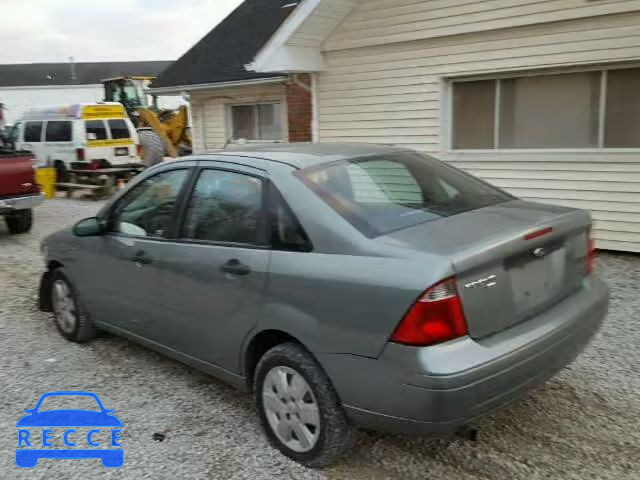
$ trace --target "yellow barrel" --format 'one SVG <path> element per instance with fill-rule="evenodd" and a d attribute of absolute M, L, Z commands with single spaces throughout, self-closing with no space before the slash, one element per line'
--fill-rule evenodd
<path fill-rule="evenodd" d="M 56 178 L 56 168 L 47 167 L 45 168 L 36 168 L 36 182 L 40 187 L 46 199 L 51 199 L 55 197 L 56 189 L 55 190 Z"/>

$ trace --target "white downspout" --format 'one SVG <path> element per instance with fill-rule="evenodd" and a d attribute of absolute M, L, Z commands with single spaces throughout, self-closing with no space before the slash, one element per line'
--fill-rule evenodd
<path fill-rule="evenodd" d="M 311 98 L 312 106 L 312 143 L 319 143 L 319 126 L 318 103 L 318 98 L 317 77 L 318 73 L 314 72 L 315 73 L 311 73 L 311 90 L 312 100 Z"/>

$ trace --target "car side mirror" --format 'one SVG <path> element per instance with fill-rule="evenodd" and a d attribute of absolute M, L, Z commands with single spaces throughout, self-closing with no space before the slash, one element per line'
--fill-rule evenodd
<path fill-rule="evenodd" d="M 115 410 L 113 409 L 105 409 L 105 413 L 108 415 L 113 415 L 115 412 Z"/>
<path fill-rule="evenodd" d="M 104 222 L 96 217 L 91 217 L 79 221 L 73 228 L 73 232 L 76 236 L 81 237 L 99 236 L 103 234 L 105 230 Z"/>
<path fill-rule="evenodd" d="M 26 414 L 30 414 L 34 412 L 35 409 L 26 409 L 24 411 Z"/>

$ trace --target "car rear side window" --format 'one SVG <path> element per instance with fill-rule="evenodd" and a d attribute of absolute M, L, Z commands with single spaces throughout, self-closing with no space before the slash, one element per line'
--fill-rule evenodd
<path fill-rule="evenodd" d="M 309 168 L 295 174 L 338 213 L 368 237 L 375 237 L 423 223 L 511 200 L 512 196 L 474 177 L 436 160 L 413 152 L 399 152 L 399 153 L 340 161 Z"/>
<path fill-rule="evenodd" d="M 26 122 L 25 126 L 24 135 L 24 142 L 41 142 L 41 139 L 43 122 Z"/>
<path fill-rule="evenodd" d="M 213 169 L 202 171 L 195 187 L 189 203 L 186 218 L 181 237 L 185 239 L 227 243 L 256 244 L 261 243 L 263 219 L 263 180 L 250 175 L 234 172 Z"/>
<path fill-rule="evenodd" d="M 86 121 L 85 124 L 86 136 L 87 140 L 105 140 L 108 138 L 105 124 L 103 120 L 92 120 L 90 121 Z"/>
<path fill-rule="evenodd" d="M 313 250 L 312 244 L 307 234 L 283 197 L 273 184 L 270 184 L 268 198 L 268 220 L 270 228 L 271 245 L 273 249 L 278 250 L 304 252 L 308 252 Z"/>
<path fill-rule="evenodd" d="M 167 236 L 169 230 L 175 219 L 176 201 L 189 172 L 186 168 L 160 173 L 144 180 L 125 195 L 118 203 L 111 217 L 112 230 L 117 233 L 134 236 L 163 238 Z"/>
<path fill-rule="evenodd" d="M 111 133 L 111 139 L 127 139 L 131 138 L 131 135 L 129 129 L 125 120 L 119 119 L 112 119 L 108 121 L 109 126 Z"/>
<path fill-rule="evenodd" d="M 72 138 L 72 126 L 71 122 L 67 121 L 48 121 L 46 126 L 45 141 L 48 142 L 70 142 Z"/>

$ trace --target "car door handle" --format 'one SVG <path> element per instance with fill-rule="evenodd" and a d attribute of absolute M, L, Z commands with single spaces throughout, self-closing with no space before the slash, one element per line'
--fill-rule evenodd
<path fill-rule="evenodd" d="M 227 273 L 232 275 L 241 276 L 247 275 L 251 273 L 251 269 L 249 266 L 242 263 L 236 259 L 232 259 L 222 265 L 221 270 L 222 272 Z"/>
<path fill-rule="evenodd" d="M 138 251 L 131 259 L 131 261 L 137 264 L 144 265 L 150 264 L 153 263 L 153 259 L 147 255 L 144 251 Z"/>

